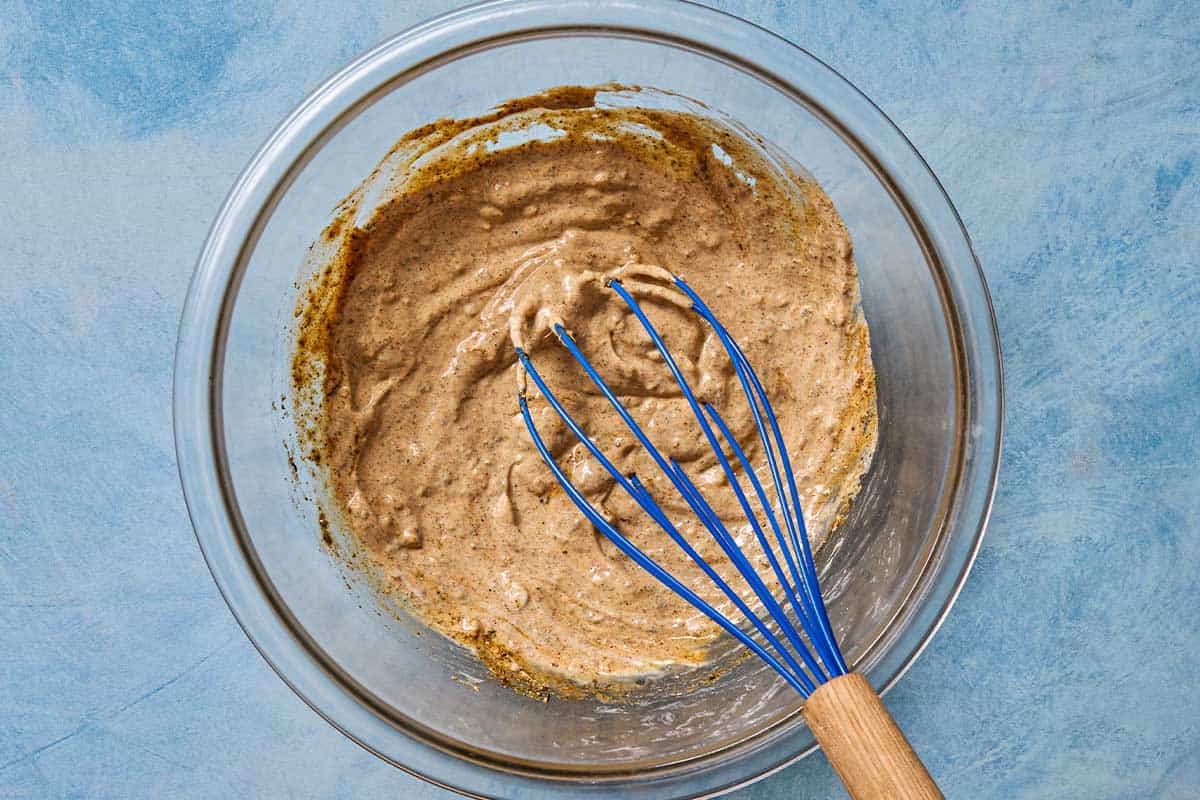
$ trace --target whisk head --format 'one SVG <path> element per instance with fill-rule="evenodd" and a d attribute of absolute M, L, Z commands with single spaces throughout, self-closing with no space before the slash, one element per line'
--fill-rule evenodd
<path fill-rule="evenodd" d="M 606 399 L 750 587 L 766 615 L 764 620 L 718 573 L 685 538 L 636 474 L 624 475 L 566 409 L 540 375 L 524 348 L 516 348 L 520 365 L 554 412 L 631 499 L 667 534 L 730 601 L 748 624 L 748 629 L 721 612 L 641 550 L 602 514 L 566 474 L 537 430 L 523 387 L 519 394 L 519 406 L 532 441 L 561 486 L 583 515 L 619 550 L 760 657 L 805 698 L 821 684 L 848 671 L 830 625 L 822 597 L 800 505 L 797 487 L 780 427 L 760 379 L 738 345 L 695 291 L 681 278 L 670 276 L 673 289 L 651 286 L 652 294 L 676 290 L 717 336 L 731 362 L 752 415 L 774 488 L 773 503 L 744 451 L 713 404 L 699 401 L 669 350 L 628 287 L 615 277 L 605 281 L 636 317 L 677 382 L 744 513 L 781 589 L 785 606 L 773 594 L 712 506 L 674 458 L 663 455 L 581 350 L 560 321 L 551 327 L 556 336 Z M 764 528 L 725 449 L 731 451 L 763 512 Z M 768 528 L 784 560 L 782 565 L 768 537 Z"/>

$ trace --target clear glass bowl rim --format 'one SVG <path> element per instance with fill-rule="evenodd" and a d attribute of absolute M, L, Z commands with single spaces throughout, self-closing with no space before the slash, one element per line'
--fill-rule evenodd
<path fill-rule="evenodd" d="M 745 70 L 791 95 L 840 133 L 886 184 L 942 272 L 948 310 L 959 322 L 961 370 L 970 380 L 963 403 L 971 438 L 953 497 L 956 504 L 941 546 L 924 570 L 937 573 L 916 586 L 901 617 L 906 626 L 868 676 L 879 691 L 887 691 L 925 648 L 958 596 L 982 541 L 996 486 L 1003 428 L 1003 384 L 998 332 L 985 280 L 962 222 L 938 180 L 910 142 L 876 105 L 833 69 L 794 44 L 747 21 L 704 6 L 673 0 L 494 0 L 444 14 L 390 38 L 341 70 L 315 91 L 272 133 L 238 178 L 211 227 L 195 268 L 181 320 L 175 359 L 173 409 L 178 468 L 188 510 L 200 546 L 216 584 L 245 633 L 276 673 L 314 710 L 352 740 L 395 766 L 440 786 L 472 796 L 490 796 L 499 791 L 528 797 L 630 791 L 645 797 L 694 797 L 723 793 L 782 768 L 814 750 L 809 733 L 778 737 L 763 746 L 720 753 L 699 763 L 648 775 L 606 776 L 596 781 L 585 775 L 539 775 L 477 762 L 400 731 L 367 706 L 312 654 L 256 577 L 255 554 L 244 545 L 241 522 L 224 466 L 219 394 L 224 338 L 241 277 L 261 227 L 308 158 L 349 119 L 389 88 L 449 60 L 481 49 L 535 36 L 594 35 L 633 37 L 685 48 Z"/>

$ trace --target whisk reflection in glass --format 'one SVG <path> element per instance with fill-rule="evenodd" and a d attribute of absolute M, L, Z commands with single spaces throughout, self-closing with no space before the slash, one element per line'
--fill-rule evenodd
<path fill-rule="evenodd" d="M 865 678 L 849 669 L 838 646 L 820 590 L 795 478 L 781 429 L 762 382 L 737 343 L 695 291 L 681 278 L 663 273 L 671 287 L 648 285 L 643 291 L 656 296 L 675 291 L 713 331 L 730 360 L 752 416 L 774 490 L 773 502 L 747 455 L 713 404 L 698 399 L 665 343 L 630 290 L 616 277 L 606 281 L 637 319 L 674 377 L 744 514 L 784 598 L 781 603 L 755 569 L 724 522 L 674 458 L 663 455 L 590 362 L 561 322 L 551 329 L 716 542 L 762 606 L 767 620 L 754 611 L 743 597 L 696 551 L 636 474 L 623 474 L 559 401 L 523 348 L 516 348 L 520 366 L 563 423 L 638 506 L 674 541 L 740 613 L 751 629 L 739 625 L 644 553 L 595 507 L 558 464 L 534 423 L 521 375 L 518 403 L 533 443 L 565 492 L 588 520 L 624 554 L 714 622 L 770 666 L 807 701 L 802 712 L 853 798 L 936 798 L 942 795 Z M 765 529 L 726 450 L 740 466 L 765 520 Z M 767 535 L 770 530 L 783 563 Z"/>

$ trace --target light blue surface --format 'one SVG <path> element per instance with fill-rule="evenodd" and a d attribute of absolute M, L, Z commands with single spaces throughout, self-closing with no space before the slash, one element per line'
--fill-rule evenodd
<path fill-rule="evenodd" d="M 1004 341 L 1009 408 L 1005 463 L 990 531 L 974 572 L 948 623 L 887 701 L 952 798 L 1194 798 L 1200 787 L 1200 480 L 1195 473 L 1200 427 L 1200 14 L 1188 3 L 1039 4 L 1019 12 L 1004 3 L 777 3 L 754 0 L 721 5 L 781 33 L 838 68 L 889 113 L 930 162 L 964 217 L 991 285 Z M 277 679 L 242 635 L 208 577 L 184 511 L 173 462 L 168 390 L 176 325 L 195 255 L 229 185 L 266 134 L 308 91 L 360 49 L 452 3 L 352 3 L 34 2 L 0 1 L 0 529 L 0 797 L 448 797 L 377 761 L 322 722 Z M 737 794 L 744 798 L 843 797 L 824 759 L 817 756 Z"/>

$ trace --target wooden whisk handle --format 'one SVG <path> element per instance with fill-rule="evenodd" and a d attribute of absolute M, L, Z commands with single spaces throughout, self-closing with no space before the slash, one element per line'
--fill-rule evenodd
<path fill-rule="evenodd" d="M 857 672 L 833 678 L 817 688 L 805 703 L 802 712 L 822 749 L 853 800 L 942 800 L 943 795 L 869 682 Z"/>

